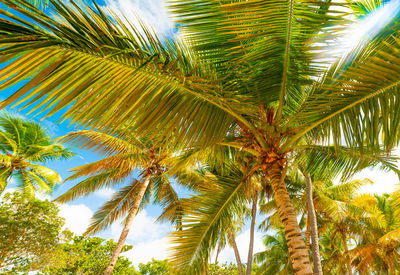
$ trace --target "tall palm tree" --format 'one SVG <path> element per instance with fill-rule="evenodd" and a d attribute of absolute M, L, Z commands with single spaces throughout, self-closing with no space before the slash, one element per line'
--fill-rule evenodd
<path fill-rule="evenodd" d="M 125 242 L 134 219 L 138 212 L 142 208 L 154 197 L 154 202 L 166 206 L 177 201 L 178 197 L 171 185 L 166 174 L 168 168 L 172 167 L 177 158 L 169 146 L 157 147 L 149 141 L 137 139 L 127 132 L 118 137 L 94 131 L 83 130 L 71 133 L 62 138 L 64 141 L 106 155 L 104 159 L 71 169 L 75 173 L 66 180 L 75 179 L 81 177 L 87 177 L 55 200 L 62 202 L 66 202 L 81 196 L 85 196 L 103 187 L 121 184 L 132 176 L 136 170 L 140 171 L 139 176 L 123 187 L 93 215 L 92 222 L 84 234 L 93 234 L 106 228 L 120 218 L 125 217 L 123 229 L 107 268 L 104 274 L 111 274 L 117 261 L 122 248 Z"/>
<path fill-rule="evenodd" d="M 61 183 L 61 179 L 60 175 L 51 169 L 40 164 L 53 160 L 68 159 L 73 155 L 71 151 L 51 138 L 44 127 L 36 122 L 14 115 L 4 113 L 0 115 L 0 195 L 11 181 L 15 180 L 18 187 L 27 195 L 32 196 L 37 192 L 50 192 L 57 184 Z"/>
<path fill-rule="evenodd" d="M 400 76 L 400 43 L 398 39 L 399 23 L 395 20 L 379 35 L 375 35 L 364 45 L 335 61 L 326 57 L 330 50 L 321 46 L 339 35 L 346 25 L 346 12 L 336 8 L 333 1 L 305 1 L 295 0 L 259 1 L 170 0 L 169 8 L 179 24 L 180 39 L 161 41 L 145 26 L 133 26 L 111 12 L 111 18 L 97 6 L 65 4 L 60 0 L 49 0 L 52 17 L 45 14 L 24 0 L 1 0 L 10 10 L 1 10 L 0 41 L 0 61 L 6 65 L 0 70 L 1 79 L 0 90 L 22 82 L 22 87 L 4 101 L 0 107 L 4 107 L 18 100 L 34 107 L 32 111 L 48 111 L 48 116 L 63 109 L 63 119 L 69 119 L 77 125 L 94 127 L 107 131 L 127 122 L 138 137 L 157 132 L 160 141 L 173 134 L 180 145 L 195 150 L 217 144 L 233 146 L 250 155 L 271 185 L 282 222 L 294 271 L 298 274 L 312 274 L 307 247 L 304 243 L 285 183 L 286 169 L 291 153 L 303 149 L 304 141 L 316 141 L 322 144 L 332 143 L 337 147 L 344 145 L 355 152 L 367 149 L 381 149 L 388 152 L 399 143 L 398 80 Z M 175 236 L 177 244 L 173 257 L 176 265 L 188 273 L 192 272 L 194 263 L 202 263 L 204 271 L 206 262 L 200 260 L 199 246 L 204 241 L 192 242 L 187 239 L 192 223 L 184 223 L 185 229 Z M 233 132 L 233 139 L 227 140 L 229 130 Z"/>

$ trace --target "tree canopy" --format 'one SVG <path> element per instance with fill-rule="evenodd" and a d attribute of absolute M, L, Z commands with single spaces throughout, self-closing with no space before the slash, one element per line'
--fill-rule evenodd
<path fill-rule="evenodd" d="M 63 231 L 64 219 L 58 216 L 58 207 L 47 200 L 44 201 L 30 197 L 27 197 L 17 192 L 13 193 L 6 193 L 0 201 L 0 236 L 0 270 L 3 272 L 18 272 L 30 270 L 33 262 L 46 257 L 49 252 L 54 250 L 61 242 L 68 239 Z"/>

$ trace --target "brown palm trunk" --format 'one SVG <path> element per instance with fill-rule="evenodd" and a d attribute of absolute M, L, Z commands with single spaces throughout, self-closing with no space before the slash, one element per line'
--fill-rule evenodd
<path fill-rule="evenodd" d="M 345 254 L 347 267 L 348 271 L 348 275 L 352 275 L 351 260 L 348 253 L 347 239 L 345 234 L 342 234 L 344 245 Z"/>
<path fill-rule="evenodd" d="M 296 214 L 292 205 L 284 180 L 286 172 L 279 163 L 275 162 L 269 168 L 267 172 L 268 174 L 280 217 L 284 230 L 290 257 L 294 271 L 296 275 L 309 275 L 313 274 L 308 251 L 303 239 L 301 233 L 297 220 Z"/>
<path fill-rule="evenodd" d="M 118 259 L 120 253 L 125 242 L 131 226 L 136 215 L 138 211 L 139 207 L 150 181 L 150 176 L 146 176 L 145 180 L 143 183 L 140 187 L 137 194 L 133 205 L 126 219 L 126 221 L 119 239 L 115 249 L 113 253 L 109 263 L 104 273 L 104 275 L 111 275 Z"/>
<path fill-rule="evenodd" d="M 240 275 L 244 275 L 243 271 L 243 267 L 241 261 L 239 251 L 237 247 L 236 242 L 232 231 L 229 227 L 228 232 L 229 240 L 230 240 L 232 247 L 234 251 L 235 256 L 238 268 L 239 274 Z"/>
<path fill-rule="evenodd" d="M 322 275 L 322 268 L 319 247 L 318 232 L 318 228 L 313 200 L 312 183 L 311 178 L 307 175 L 305 175 L 306 180 L 307 184 L 307 195 L 308 209 L 308 213 L 310 221 L 311 230 L 312 248 L 313 259 L 314 269 L 314 274 L 318 275 Z"/>
<path fill-rule="evenodd" d="M 307 209 L 307 214 L 306 229 L 305 236 L 306 240 L 305 243 L 307 248 L 311 247 L 310 246 L 311 231 L 310 226 L 310 219 L 309 214 Z"/>
<path fill-rule="evenodd" d="M 255 223 L 257 208 L 257 198 L 256 196 L 253 200 L 252 206 L 251 219 L 250 238 L 249 247 L 247 264 L 246 275 L 250 275 L 251 273 L 252 266 L 253 260 L 254 240 Z"/>
<path fill-rule="evenodd" d="M 390 260 L 389 265 L 390 270 L 391 274 L 392 275 L 396 275 L 396 271 L 394 267 L 393 261 L 390 259 L 389 262 Z"/>

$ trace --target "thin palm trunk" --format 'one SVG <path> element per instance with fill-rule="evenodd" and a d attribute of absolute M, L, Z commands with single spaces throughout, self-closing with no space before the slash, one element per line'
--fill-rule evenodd
<path fill-rule="evenodd" d="M 308 210 L 307 209 L 307 213 L 306 230 L 305 235 L 306 239 L 305 244 L 306 242 L 306 247 L 309 248 L 310 246 L 311 231 L 310 226 L 310 219 Z"/>
<path fill-rule="evenodd" d="M 346 263 L 348 271 L 348 275 L 352 275 L 351 259 L 350 258 L 348 252 L 347 239 L 345 234 L 342 234 L 342 235 L 344 246 L 346 261 Z"/>
<path fill-rule="evenodd" d="M 219 241 L 218 247 L 216 252 L 215 263 L 215 265 L 218 261 L 218 258 L 220 253 L 222 249 L 221 241 L 220 243 Z"/>
<path fill-rule="evenodd" d="M 308 210 L 308 214 L 310 222 L 311 231 L 312 247 L 312 252 L 314 268 L 314 274 L 318 275 L 322 275 L 322 267 L 320 253 L 319 249 L 318 230 L 317 222 L 316 217 L 315 210 L 313 202 L 312 183 L 311 178 L 307 175 L 305 175 L 306 180 L 307 184 L 307 191 L 306 189 L 307 194 Z"/>
<path fill-rule="evenodd" d="M 234 251 L 235 256 L 238 268 L 239 274 L 240 275 L 244 275 L 243 271 L 243 267 L 241 261 L 239 251 L 237 247 L 236 242 L 232 231 L 229 227 L 228 232 L 228 234 L 232 247 Z"/>
<path fill-rule="evenodd" d="M 392 275 L 396 275 L 396 269 L 395 271 L 394 265 L 392 259 L 389 259 L 389 266 L 391 274 Z"/>
<path fill-rule="evenodd" d="M 135 217 L 137 214 L 139 207 L 150 181 L 150 176 L 147 176 L 144 182 L 143 183 L 140 187 L 137 194 L 133 205 L 126 219 L 126 221 L 119 239 L 115 249 L 113 253 L 109 263 L 104 273 L 104 275 L 111 275 L 118 259 L 120 253 L 125 242 L 131 226 Z"/>
<path fill-rule="evenodd" d="M 296 214 L 292 205 L 284 180 L 286 173 L 286 169 L 283 169 L 281 165 L 276 162 L 270 166 L 267 172 L 268 173 L 278 210 L 281 222 L 283 226 L 288 247 L 288 249 L 293 268 L 296 275 L 312 275 L 313 273 L 310 261 L 308 250 L 303 239 L 297 220 Z"/>
<path fill-rule="evenodd" d="M 246 275 L 250 275 L 251 273 L 252 266 L 253 260 L 254 240 L 255 222 L 257 210 L 257 198 L 256 196 L 253 200 L 252 206 L 251 219 L 250 238 L 250 239 L 247 264 Z"/>

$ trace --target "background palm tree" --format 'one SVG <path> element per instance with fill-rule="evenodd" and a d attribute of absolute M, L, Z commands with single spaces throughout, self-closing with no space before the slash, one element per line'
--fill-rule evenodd
<path fill-rule="evenodd" d="M 282 229 L 278 229 L 273 235 L 266 235 L 264 239 L 264 243 L 266 250 L 255 254 L 254 260 L 259 266 L 257 274 L 263 274 L 267 275 L 272 274 L 289 275 L 294 273 L 290 260 L 287 246 L 284 233 Z"/>
<path fill-rule="evenodd" d="M 132 27 L 113 14 L 111 19 L 97 6 L 77 5 L 73 3 L 69 6 L 58 0 L 51 0 L 49 5 L 55 17 L 48 16 L 23 0 L 1 0 L 12 12 L 1 10 L 4 19 L 0 27 L 1 62 L 7 62 L 0 72 L 2 82 L 0 89 L 4 89 L 31 77 L 20 89 L 2 103 L 2 108 L 19 99 L 35 106 L 32 110 L 48 110 L 50 115 L 68 106 L 63 117 L 80 126 L 90 126 L 111 132 L 124 123 L 128 123 L 139 138 L 157 132 L 158 145 L 173 134 L 180 146 L 195 150 L 217 144 L 223 144 L 238 148 L 240 152 L 249 156 L 272 188 L 288 244 L 288 248 L 294 271 L 299 274 L 312 274 L 308 250 L 304 243 L 285 182 L 287 167 L 292 153 L 304 149 L 304 143 L 343 146 L 354 152 L 377 150 L 389 153 L 399 142 L 399 98 L 400 58 L 398 37 L 399 23 L 395 20 L 384 29 L 384 35 L 376 35 L 365 45 L 336 61 L 327 63 L 321 44 L 332 40 L 346 25 L 345 13 L 335 8 L 336 3 L 331 1 L 254 1 L 173 0 L 169 7 L 178 20 L 182 41 L 161 41 L 144 27 Z M 207 262 L 200 259 L 198 243 L 187 239 L 189 230 L 199 230 L 193 223 L 192 229 L 182 230 L 175 237 L 176 246 L 173 257 L 177 267 L 188 272 L 204 270 Z M 191 267 L 195 262 L 202 267 Z M 227 139 L 229 131 L 233 139 Z M 322 39 L 317 44 L 315 37 Z"/>
<path fill-rule="evenodd" d="M 154 203 L 158 203 L 164 207 L 177 201 L 178 197 L 167 177 L 168 168 L 172 167 L 177 160 L 177 156 L 174 156 L 172 149 L 165 144 L 162 148 L 154 145 L 150 141 L 137 139 L 127 130 L 119 137 L 93 131 L 74 131 L 61 139 L 84 149 L 89 149 L 105 155 L 104 159 L 72 169 L 74 173 L 66 181 L 82 177 L 87 177 L 55 200 L 62 202 L 67 202 L 81 196 L 85 196 L 99 189 L 123 183 L 131 177 L 135 171 L 140 171 L 140 175 L 113 195 L 112 199 L 105 203 L 92 217 L 92 222 L 84 234 L 93 234 L 106 228 L 120 218 L 125 216 L 124 225 L 121 235 L 109 264 L 104 274 L 111 274 L 136 215 L 154 196 Z"/>
<path fill-rule="evenodd" d="M 354 226 L 350 223 L 348 227 L 353 227 L 353 237 L 356 241 L 356 245 L 349 253 L 352 257 L 352 265 L 359 273 L 375 271 L 379 274 L 396 274 L 396 270 L 399 270 L 400 252 L 399 254 L 400 243 L 399 239 L 400 233 L 400 219 L 396 206 L 395 208 L 396 199 L 388 194 L 378 195 L 373 196 L 368 194 L 363 194 L 353 199 L 352 204 L 356 207 L 362 209 L 364 213 L 361 215 L 354 215 L 355 219 Z"/>
<path fill-rule="evenodd" d="M 36 122 L 14 115 L 4 113 L 0 115 L 0 195 L 11 181 L 14 180 L 18 188 L 22 190 L 24 194 L 32 196 L 37 192 L 50 192 L 57 184 L 61 183 L 61 177 L 55 171 L 40 164 L 53 160 L 68 159 L 74 154 L 71 151 L 51 138 L 48 134 L 45 128 Z"/>

